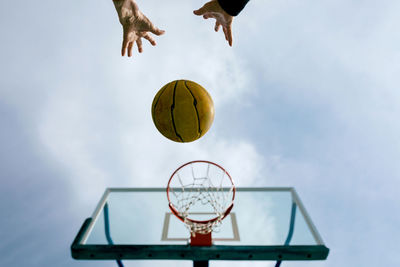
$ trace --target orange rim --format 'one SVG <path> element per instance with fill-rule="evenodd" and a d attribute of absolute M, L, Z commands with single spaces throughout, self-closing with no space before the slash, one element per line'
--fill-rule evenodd
<path fill-rule="evenodd" d="M 184 218 L 180 216 L 178 211 L 175 207 L 171 201 L 169 194 L 170 190 L 170 185 L 171 181 L 177 172 L 184 167 L 190 164 L 197 163 L 206 163 L 211 164 L 218 167 L 219 168 L 224 171 L 224 172 L 229 178 L 232 184 L 233 188 L 232 201 L 231 203 L 226 210 L 221 220 L 225 218 L 231 211 L 233 207 L 236 189 L 234 185 L 233 180 L 229 173 L 221 166 L 213 162 L 204 160 L 196 160 L 184 164 L 175 170 L 174 172 L 171 176 L 168 182 L 167 189 L 167 196 L 169 204 L 169 207 L 174 215 L 178 218 L 183 222 L 184 222 Z M 206 224 L 211 223 L 217 220 L 220 217 L 216 217 L 209 220 L 205 220 L 203 221 L 187 218 L 185 219 L 193 223 L 202 224 Z"/>

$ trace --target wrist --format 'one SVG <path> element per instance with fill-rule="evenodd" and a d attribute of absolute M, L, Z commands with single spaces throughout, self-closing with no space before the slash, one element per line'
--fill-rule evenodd
<path fill-rule="evenodd" d="M 118 17 L 121 17 L 121 14 L 122 8 L 127 1 L 130 1 L 128 0 L 112 0 L 116 10 L 118 14 Z"/>

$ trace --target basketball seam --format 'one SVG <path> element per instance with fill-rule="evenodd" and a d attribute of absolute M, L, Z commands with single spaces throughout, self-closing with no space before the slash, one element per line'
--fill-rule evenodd
<path fill-rule="evenodd" d="M 194 95 L 191 91 L 187 84 L 186 80 L 184 83 L 184 84 L 186 88 L 192 96 L 194 100 L 193 104 L 195 109 L 198 122 L 198 137 L 200 137 L 202 132 L 200 122 L 199 113 L 197 107 L 197 100 Z"/>
<path fill-rule="evenodd" d="M 167 88 L 169 84 L 167 84 L 161 88 L 160 91 L 161 91 L 159 96 L 158 97 L 155 101 L 155 103 L 153 107 L 153 111 L 154 111 L 155 111 L 159 101 L 162 95 L 165 91 Z M 157 123 L 155 119 L 155 115 L 154 112 L 152 112 L 152 116 L 153 120 L 157 127 Z"/>
<path fill-rule="evenodd" d="M 175 105 L 175 101 L 176 89 L 178 82 L 177 80 L 174 86 L 173 97 L 173 103 L 171 107 L 171 115 L 173 127 L 176 135 L 181 141 L 182 142 L 184 142 L 183 138 L 178 134 L 175 123 L 173 109 L 174 111 Z"/>
<path fill-rule="evenodd" d="M 154 109 L 156 107 L 162 95 L 168 86 L 170 84 L 165 84 L 167 85 L 164 85 L 161 89 L 160 95 L 158 97 L 155 101 Z"/>

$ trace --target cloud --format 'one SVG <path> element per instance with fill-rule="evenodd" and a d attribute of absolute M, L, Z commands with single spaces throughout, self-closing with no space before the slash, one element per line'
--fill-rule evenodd
<path fill-rule="evenodd" d="M 399 27 L 397 1 L 351 3 L 340 1 L 330 2 L 252 1 L 234 22 L 234 48 L 228 48 L 221 33 L 213 33 L 213 23 L 192 15 L 191 11 L 203 4 L 192 1 L 171 2 L 160 7 L 157 1 L 143 1 L 139 6 L 166 34 L 157 38 L 157 48 L 145 43 L 143 54 L 134 53 L 134 58 L 121 58 L 119 54 L 122 32 L 111 2 L 69 2 L 55 4 L 49 0 L 43 5 L 36 3 L 25 9 L 19 6 L 3 8 L 10 11 L 2 17 L 5 40 L 2 51 L 3 60 L 0 96 L 3 104 L 20 117 L 21 126 L 3 140 L 3 144 L 13 144 L 18 133 L 25 133 L 30 139 L 21 141 L 19 156 L 24 159 L 23 147 L 30 145 L 43 159 L 44 169 L 56 171 L 63 194 L 58 203 L 47 207 L 55 212 L 60 206 L 72 208 L 67 213 L 71 216 L 81 216 L 91 209 L 106 186 L 163 186 L 174 169 L 184 162 L 198 158 L 214 160 L 229 171 L 238 185 L 295 185 L 332 252 L 327 262 L 317 262 L 312 265 L 337 266 L 346 263 L 382 264 L 382 260 L 372 259 L 368 248 L 372 243 L 377 244 L 377 256 L 395 248 L 394 239 L 384 238 L 396 233 L 400 218 L 393 213 L 399 202 L 397 194 L 400 172 L 397 160 L 400 152 L 398 117 L 399 111 L 399 65 L 398 36 L 394 34 Z M 213 127 L 201 140 L 188 144 L 171 143 L 159 134 L 152 123 L 150 113 L 151 102 L 158 89 L 167 82 L 180 78 L 191 79 L 200 83 L 211 93 L 217 109 Z M 7 194 L 16 210 L 8 213 L 15 222 L 25 214 L 24 199 Z M 52 171 L 41 179 L 36 179 L 38 189 L 53 179 Z M 15 162 L 7 166 L 21 172 L 16 156 Z M 68 225 L 58 222 L 56 229 L 71 229 Z M 396 265 L 396 260 L 386 257 L 386 265 Z M 27 183 L 20 176 L 16 176 L 18 186 Z M 61 253 L 66 267 L 72 265 Z M 14 232 L 8 223 L 5 232 Z M 35 169 L 37 161 L 31 161 L 31 168 Z M 65 239 L 73 232 L 64 231 Z M 46 259 L 40 259 L 38 265 L 42 266 Z M 12 190 L 17 187 L 6 181 Z M 355 251 L 353 243 L 361 244 Z M 301 262 L 285 263 L 299 266 Z M 41 206 L 42 201 L 30 201 Z"/>
<path fill-rule="evenodd" d="M 212 129 L 199 141 L 188 144 L 173 143 L 160 135 L 153 124 L 150 113 L 151 103 L 156 92 L 166 83 L 172 80 L 184 78 L 193 80 L 203 85 L 211 94 L 215 103 L 217 116 L 221 107 L 235 103 L 240 103 L 244 95 L 251 93 L 254 88 L 246 85 L 249 81 L 249 73 L 243 69 L 242 62 L 232 50 L 226 49 L 226 44 L 210 45 L 209 39 L 191 37 L 182 41 L 182 34 L 192 32 L 193 24 L 181 25 L 181 31 L 175 33 L 173 29 L 180 27 L 179 22 L 172 26 L 168 38 L 160 37 L 157 50 L 147 46 L 142 56 L 135 53 L 133 59 L 120 58 L 117 53 L 106 62 L 93 58 L 94 54 L 86 54 L 80 46 L 69 52 L 75 57 L 79 55 L 84 64 L 77 65 L 75 60 L 62 59 L 65 76 L 54 73 L 58 79 L 54 85 L 46 85 L 54 88 L 48 95 L 45 102 L 38 108 L 37 131 L 40 141 L 54 159 L 63 166 L 69 175 L 68 180 L 75 192 L 74 199 L 90 199 L 98 196 L 101 190 L 108 186 L 141 186 L 150 185 L 165 186 L 169 175 L 181 164 L 194 159 L 214 160 L 223 165 L 236 176 L 239 184 L 251 184 L 258 174 L 262 164 L 262 157 L 254 146 L 247 140 L 241 137 L 228 140 L 218 136 L 217 129 Z M 115 49 L 115 41 L 109 42 L 107 47 Z M 73 37 L 79 39 L 79 32 Z M 223 127 L 223 121 L 218 121 Z M 158 14 L 154 12 L 156 20 Z"/>
<path fill-rule="evenodd" d="M 152 185 L 165 186 L 168 178 L 175 168 L 188 161 L 198 159 L 213 160 L 225 166 L 230 173 L 236 178 L 238 184 L 251 184 L 255 177 L 260 176 L 259 171 L 262 165 L 262 157 L 252 145 L 246 140 L 236 139 L 228 141 L 217 137 L 218 133 L 212 130 L 201 140 L 186 144 L 175 143 L 164 138 L 153 125 L 149 111 L 146 116 L 134 115 L 137 110 L 141 113 L 149 108 L 138 99 L 132 102 L 124 103 L 117 100 L 113 101 L 101 99 L 94 100 L 83 91 L 76 90 L 75 92 L 56 93 L 43 108 L 38 130 L 42 144 L 57 162 L 64 167 L 69 174 L 68 179 L 74 189 L 78 191 L 78 195 L 89 197 L 88 193 L 93 192 L 98 195 L 100 190 L 108 186 L 148 186 Z M 101 108 L 105 101 L 111 108 Z"/>

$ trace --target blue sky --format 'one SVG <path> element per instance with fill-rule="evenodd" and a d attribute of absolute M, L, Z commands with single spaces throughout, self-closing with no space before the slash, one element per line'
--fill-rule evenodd
<path fill-rule="evenodd" d="M 251 1 L 246 8 L 234 21 L 234 47 L 228 47 L 222 34 L 214 34 L 212 22 L 195 17 L 192 12 L 204 3 L 200 1 L 137 1 L 141 10 L 166 33 L 157 39 L 156 48 L 145 43 L 143 54 L 134 53 L 133 58 L 120 58 L 121 30 L 112 1 L 32 1 L 18 2 L 6 0 L 0 3 L 0 25 L 2 34 L 0 96 L 0 192 L 2 217 L 0 221 L 0 266 L 115 266 L 110 262 L 84 262 L 71 260 L 69 246 L 84 219 L 90 215 L 106 186 L 165 186 L 168 175 L 181 163 L 199 158 L 217 161 L 230 171 L 238 186 L 295 186 L 326 244 L 331 250 L 327 261 L 307 263 L 287 263 L 283 266 L 395 266 L 400 264 L 399 258 L 395 256 L 398 246 L 400 218 L 396 211 L 400 205 L 400 198 L 397 193 L 400 183 L 399 71 L 400 67 L 399 2 L 395 1 Z M 215 102 L 216 116 L 212 128 L 200 141 L 183 145 L 170 142 L 158 133 L 151 120 L 150 110 L 152 98 L 161 86 L 170 81 L 178 78 L 187 78 L 198 82 L 208 89 Z M 220 262 L 220 266 L 248 264 Z"/>

